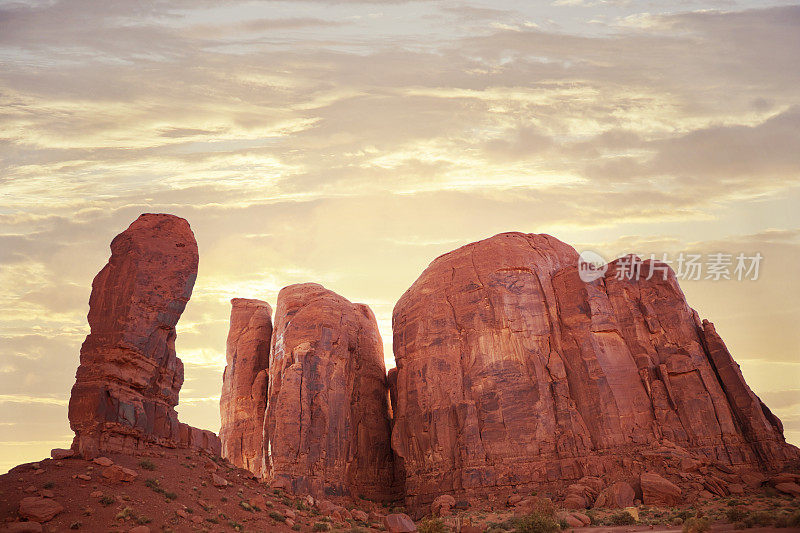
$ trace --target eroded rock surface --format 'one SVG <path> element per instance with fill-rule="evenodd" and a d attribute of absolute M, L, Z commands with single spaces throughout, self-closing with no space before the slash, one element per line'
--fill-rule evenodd
<path fill-rule="evenodd" d="M 278 295 L 269 368 L 268 402 L 265 423 L 265 478 L 273 485 L 296 492 L 317 495 L 360 494 L 375 499 L 385 498 L 396 489 L 391 458 L 387 384 L 381 339 L 374 315 L 366 305 L 353 303 L 317 284 L 300 284 L 284 288 Z"/>
<path fill-rule="evenodd" d="M 646 469 L 688 483 L 690 496 L 738 480 L 740 471 L 773 470 L 797 454 L 797 449 L 785 443 L 780 423 L 748 388 L 738 368 L 710 323 L 702 322 L 686 302 L 672 271 L 665 265 L 648 261 L 638 266 L 638 276 L 629 275 L 624 259 L 611 263 L 605 275 L 587 284 L 578 276 L 578 254 L 571 247 L 548 235 L 505 233 L 458 249 L 435 259 L 397 303 L 393 314 L 394 346 L 397 370 L 391 377 L 394 426 L 391 442 L 405 473 L 408 504 L 428 503 L 441 493 L 485 495 L 512 487 L 552 484 L 557 491 L 584 476 L 599 476 L 607 483 L 635 482 Z M 586 491 L 572 491 L 571 503 L 576 507 L 593 504 Z"/>
<path fill-rule="evenodd" d="M 219 441 L 215 434 L 179 423 L 175 409 L 183 379 L 183 366 L 175 351 L 176 325 L 190 297 L 197 273 L 198 259 L 197 245 L 187 220 L 164 214 L 143 214 L 111 242 L 111 259 L 93 280 L 88 319 L 91 330 L 81 348 L 80 361 L 69 404 L 69 423 L 75 434 L 73 448 L 85 457 L 93 457 L 100 451 L 131 451 L 153 444 L 168 446 L 193 446 L 219 453 Z"/>
<path fill-rule="evenodd" d="M 272 333 L 271 308 L 268 303 L 259 300 L 236 298 L 231 301 L 232 306 L 229 333 L 226 345 L 226 356 L 227 364 L 223 376 L 223 383 L 220 401 L 221 424 L 220 437 L 223 456 L 239 467 L 245 468 L 260 477 L 263 464 L 263 423 L 267 400 L 268 369 L 271 337 Z"/>

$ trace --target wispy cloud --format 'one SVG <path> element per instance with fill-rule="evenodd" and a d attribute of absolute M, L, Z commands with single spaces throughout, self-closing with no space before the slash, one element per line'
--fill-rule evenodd
<path fill-rule="evenodd" d="M 188 218 L 198 238 L 201 260 L 196 290 L 178 327 L 177 348 L 187 366 L 181 417 L 199 426 L 218 428 L 218 410 L 213 406 L 221 381 L 230 297 L 273 299 L 286 284 L 314 280 L 375 309 L 391 365 L 391 306 L 434 257 L 457 246 L 506 230 L 544 232 L 612 254 L 633 246 L 645 253 L 685 249 L 761 250 L 767 258 L 758 290 L 698 283 L 685 288 L 691 304 L 715 322 L 758 392 L 770 391 L 771 380 L 793 375 L 799 338 L 792 324 L 799 289 L 791 266 L 800 261 L 798 237 L 800 86 L 800 7 L 793 5 L 751 9 L 756 3 L 694 0 L 646 3 L 621 1 L 513 2 L 297 2 L 181 1 L 167 3 L 62 1 L 3 3 L 0 10 L 0 390 L 22 440 L 44 439 L 66 427 L 64 408 L 85 333 L 91 280 L 109 257 L 108 242 L 141 212 L 166 211 Z M 22 411 L 37 408 L 55 412 L 45 425 L 34 426 Z"/>

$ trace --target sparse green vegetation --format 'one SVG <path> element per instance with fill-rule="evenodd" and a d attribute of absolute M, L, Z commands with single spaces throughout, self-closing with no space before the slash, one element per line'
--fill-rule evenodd
<path fill-rule="evenodd" d="M 315 522 L 312 528 L 313 533 L 314 532 L 324 532 L 332 530 L 331 525 L 325 522 Z"/>
<path fill-rule="evenodd" d="M 744 520 L 748 516 L 749 512 L 739 507 L 729 507 L 725 512 L 725 516 L 728 522 L 733 523 L 739 522 Z"/>
<path fill-rule="evenodd" d="M 687 520 L 684 524 L 682 529 L 683 533 L 704 533 L 710 530 L 711 525 L 709 519 L 702 517 L 698 518 L 691 518 Z"/>
<path fill-rule="evenodd" d="M 606 519 L 606 523 L 609 525 L 619 526 L 624 525 L 632 525 L 636 523 L 635 518 L 629 513 L 625 511 L 619 511 L 614 513 Z"/>
<path fill-rule="evenodd" d="M 156 470 L 156 465 L 151 461 L 147 459 L 142 459 L 138 464 L 139 467 L 145 470 L 152 471 Z"/>
<path fill-rule="evenodd" d="M 116 501 L 114 497 L 107 495 L 105 495 L 100 498 L 99 503 L 102 505 L 106 507 L 115 503 L 115 501 Z"/>
<path fill-rule="evenodd" d="M 561 530 L 560 525 L 556 520 L 553 514 L 541 511 L 535 512 L 513 521 L 514 529 L 517 533 L 555 533 Z"/>
<path fill-rule="evenodd" d="M 429 518 L 422 521 L 418 526 L 419 533 L 447 533 L 450 529 L 445 524 L 443 520 L 436 518 Z"/>

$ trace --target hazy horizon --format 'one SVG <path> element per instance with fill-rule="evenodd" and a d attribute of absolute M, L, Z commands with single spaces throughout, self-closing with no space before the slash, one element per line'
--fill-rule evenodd
<path fill-rule="evenodd" d="M 626 253 L 675 257 L 682 253 L 763 255 L 758 280 L 681 280 L 689 305 L 715 324 L 751 387 L 784 423 L 787 440 L 800 445 L 800 334 L 795 324 L 800 308 L 800 149 L 800 4 L 789 2 L 694 0 L 423 1 L 145 2 L 70 0 L 0 1 L 0 406 L 0 473 L 71 443 L 66 407 L 84 337 L 92 279 L 109 258 L 109 242 L 143 212 L 168 212 L 188 219 L 199 243 L 200 265 L 194 293 L 178 325 L 177 350 L 186 367 L 179 409 L 181 421 L 218 432 L 220 390 L 231 297 L 258 298 L 274 306 L 278 289 L 291 283 L 316 282 L 374 310 L 383 336 L 386 364 L 392 366 L 391 312 L 395 302 L 435 256 L 501 232 L 549 233 L 579 250 L 594 250 L 609 260 Z"/>

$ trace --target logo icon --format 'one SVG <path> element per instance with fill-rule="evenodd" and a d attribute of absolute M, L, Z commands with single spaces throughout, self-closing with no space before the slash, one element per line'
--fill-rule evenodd
<path fill-rule="evenodd" d="M 608 268 L 606 260 L 599 253 L 589 250 L 587 250 L 580 253 L 579 257 L 578 268 L 580 279 L 586 283 L 592 282 L 604 276 Z"/>

